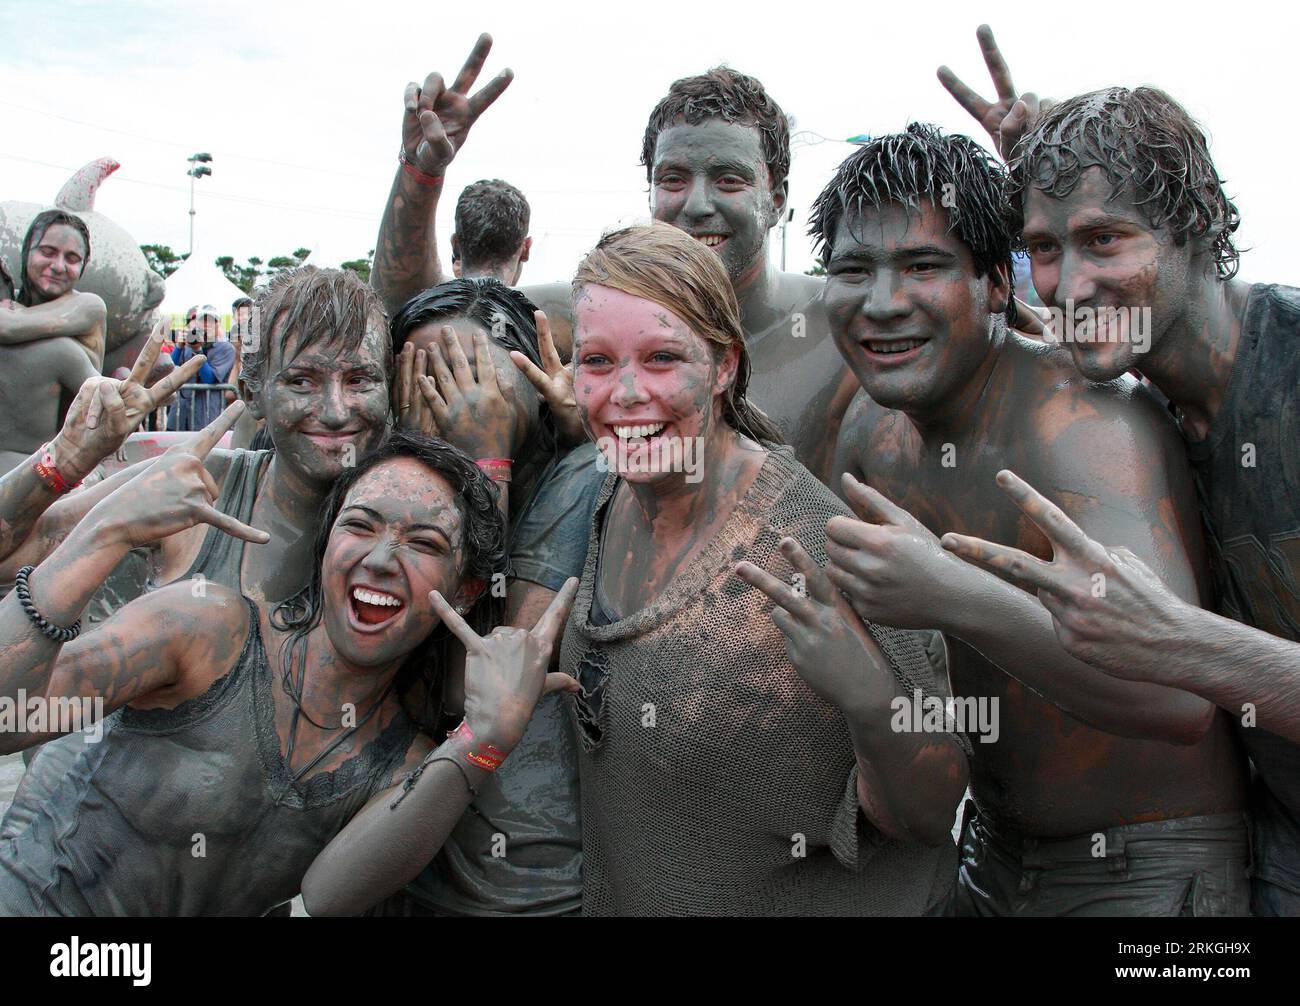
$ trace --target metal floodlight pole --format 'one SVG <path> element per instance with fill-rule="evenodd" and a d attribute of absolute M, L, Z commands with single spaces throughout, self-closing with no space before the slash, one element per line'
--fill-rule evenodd
<path fill-rule="evenodd" d="M 212 169 L 207 166 L 213 159 L 211 154 L 204 152 L 193 154 L 187 159 L 191 166 L 187 173 L 191 180 L 191 197 L 189 213 L 190 219 L 189 250 L 188 254 L 192 255 L 194 242 L 195 200 L 195 182 L 200 177 L 212 175 Z"/>

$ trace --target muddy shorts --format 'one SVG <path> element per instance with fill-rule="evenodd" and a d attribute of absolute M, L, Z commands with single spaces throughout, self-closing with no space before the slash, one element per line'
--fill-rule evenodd
<path fill-rule="evenodd" d="M 1244 814 L 1205 815 L 1114 827 L 1071 838 L 1040 839 L 993 830 L 981 818 L 972 801 L 967 801 L 962 831 L 959 874 L 953 914 L 960 916 L 1245 916 L 1249 910 L 1249 842 Z"/>

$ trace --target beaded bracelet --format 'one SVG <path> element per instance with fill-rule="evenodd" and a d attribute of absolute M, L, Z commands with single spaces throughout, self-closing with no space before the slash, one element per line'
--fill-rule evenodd
<path fill-rule="evenodd" d="M 45 637 L 60 643 L 68 643 L 79 635 L 81 627 L 80 618 L 70 627 L 56 626 L 38 612 L 32 603 L 28 579 L 30 574 L 36 567 L 32 564 L 21 568 L 15 576 L 15 592 L 24 611 Z"/>

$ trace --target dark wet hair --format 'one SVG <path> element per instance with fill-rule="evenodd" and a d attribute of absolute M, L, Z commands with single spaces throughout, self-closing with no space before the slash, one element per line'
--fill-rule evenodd
<path fill-rule="evenodd" d="M 2 258 L 0 258 L 0 299 L 8 300 L 12 300 L 15 294 L 13 281 Z"/>
<path fill-rule="evenodd" d="M 333 353 L 348 353 L 361 345 L 370 325 L 386 327 L 387 316 L 378 294 L 351 270 L 323 269 L 308 265 L 281 273 L 258 296 L 246 341 L 253 347 L 243 354 L 243 368 L 240 375 L 250 394 L 257 395 L 265 378 L 273 340 L 281 347 L 281 364 L 287 364 L 310 345 L 318 345 Z M 386 342 L 383 348 L 385 379 L 390 380 L 394 371 L 392 355 Z"/>
<path fill-rule="evenodd" d="M 725 122 L 751 126 L 758 130 L 772 188 L 777 189 L 786 181 L 790 166 L 790 140 L 788 119 L 778 104 L 770 98 L 759 80 L 724 66 L 718 66 L 700 75 L 679 79 L 671 85 L 668 93 L 652 110 L 644 136 L 641 162 L 646 168 L 647 181 L 653 183 L 653 165 L 658 135 L 680 118 L 690 126 L 715 117 Z"/>
<path fill-rule="evenodd" d="M 1005 266 L 1010 297 L 1014 295 L 1013 240 L 1005 216 L 1007 173 L 983 146 L 963 134 L 946 134 L 935 126 L 912 122 L 903 133 L 877 136 L 845 160 L 811 207 L 809 229 L 824 265 L 829 261 L 838 226 L 844 217 L 895 204 L 919 211 L 922 199 L 947 213 L 948 227 L 970 249 L 977 276 L 991 276 L 998 266 Z M 1014 301 L 1009 298 L 1006 316 L 1009 323 L 1015 318 Z"/>
<path fill-rule="evenodd" d="M 293 597 L 278 604 L 269 616 L 272 627 L 288 633 L 280 652 L 282 680 L 287 693 L 293 695 L 291 681 L 296 662 L 305 659 L 306 635 L 320 623 L 323 613 L 323 563 L 333 528 L 348 492 L 366 473 L 393 459 L 412 458 L 445 478 L 454 491 L 463 522 L 461 580 L 476 579 L 490 585 L 494 573 L 506 573 L 505 530 L 492 483 L 472 459 L 447 442 L 398 428 L 392 429 L 379 446 L 338 477 L 325 500 L 315 542 L 315 563 L 310 583 Z M 442 623 L 407 656 L 393 683 L 409 714 L 425 732 L 435 733 L 441 729 L 443 680 L 454 636 Z M 505 603 L 486 588 L 464 618 L 482 636 L 502 622 Z M 425 599 L 413 598 L 411 603 L 425 603 Z"/>
<path fill-rule="evenodd" d="M 393 356 L 398 355 L 414 330 L 429 324 L 464 318 L 485 329 L 491 338 L 506 349 L 520 352 L 538 367 L 544 369 L 540 354 L 534 313 L 538 308 L 526 295 L 494 278 L 478 277 L 452 280 L 422 291 L 404 304 L 389 323 Z M 555 431 L 554 420 L 546 403 L 539 398 L 539 428 L 536 449 L 550 455 L 555 451 Z"/>
<path fill-rule="evenodd" d="M 455 231 L 459 256 L 463 269 L 499 266 L 517 254 L 528 235 L 530 220 L 530 207 L 523 193 L 513 185 L 498 179 L 474 182 L 461 192 L 455 210 Z"/>
<path fill-rule="evenodd" d="M 1111 198 L 1127 193 L 1153 229 L 1168 228 L 1179 247 L 1190 237 L 1211 239 L 1217 275 L 1222 280 L 1231 279 L 1238 271 L 1240 254 L 1232 239 L 1241 219 L 1235 204 L 1228 199 L 1209 153 L 1205 134 L 1181 105 L 1160 89 L 1145 86 L 1132 89 L 1113 87 L 1071 98 L 1052 107 L 1017 145 L 1010 167 L 1009 210 L 1014 234 L 1020 235 L 1024 224 L 1024 200 L 1032 186 L 1058 199 L 1070 194 L 1088 168 L 1101 167 L 1112 188 Z"/>
<path fill-rule="evenodd" d="M 241 297 L 232 302 L 231 307 L 232 312 L 236 312 L 242 307 L 252 307 L 254 303 L 252 299 L 248 297 Z"/>
<path fill-rule="evenodd" d="M 31 249 L 42 239 L 49 228 L 56 225 L 66 225 L 78 231 L 82 238 L 85 251 L 82 263 L 82 277 L 89 262 L 91 251 L 91 245 L 88 225 L 78 216 L 62 209 L 51 209 L 39 213 L 32 221 L 23 239 L 20 266 L 21 287 L 18 293 L 19 301 L 26 306 L 33 306 L 34 287 L 28 273 L 28 262 Z"/>

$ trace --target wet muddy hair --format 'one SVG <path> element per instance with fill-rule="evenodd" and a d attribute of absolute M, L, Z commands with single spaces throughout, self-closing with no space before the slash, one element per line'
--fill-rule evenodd
<path fill-rule="evenodd" d="M 1069 195 L 1088 168 L 1101 167 L 1112 188 L 1111 199 L 1128 194 L 1153 229 L 1168 228 L 1179 247 L 1189 238 L 1207 238 L 1212 247 L 1217 277 L 1228 281 L 1238 272 L 1240 254 L 1232 238 L 1240 223 L 1240 213 L 1227 195 L 1209 153 L 1205 134 L 1182 106 L 1160 89 L 1144 86 L 1133 89 L 1113 87 L 1074 97 L 1051 108 L 1017 146 L 1010 167 L 1009 208 L 1013 233 L 1019 235 L 1024 227 L 1024 199 L 1032 187 L 1058 199 Z"/>
<path fill-rule="evenodd" d="M 607 232 L 580 264 L 571 286 L 575 304 L 586 285 L 604 286 L 657 303 L 683 320 L 694 333 L 719 347 L 715 355 L 734 343 L 740 348 L 736 377 L 723 396 L 722 419 L 736 431 L 759 443 L 780 444 L 785 441 L 776 425 L 746 398 L 751 365 L 734 288 L 718 256 L 682 230 L 659 221 Z"/>
<path fill-rule="evenodd" d="M 659 132 L 682 120 L 691 126 L 715 117 L 729 123 L 752 126 L 759 132 L 772 188 L 777 189 L 786 181 L 790 167 L 790 139 L 788 118 L 778 104 L 772 100 L 757 79 L 724 66 L 718 66 L 702 74 L 676 80 L 651 113 L 644 136 L 641 162 L 646 168 L 647 181 L 653 184 L 653 164 Z"/>
<path fill-rule="evenodd" d="M 490 584 L 493 574 L 506 572 L 505 529 L 492 483 L 472 459 L 447 442 L 394 427 L 377 448 L 339 476 L 325 501 L 315 541 L 315 563 L 310 583 L 296 595 L 278 604 L 269 616 L 272 627 L 288 633 L 280 651 L 282 682 L 288 695 L 293 696 L 291 681 L 297 662 L 305 658 L 306 635 L 320 623 L 323 613 L 323 563 L 335 523 L 349 491 L 366 473 L 389 461 L 410 457 L 447 480 L 455 495 L 463 522 L 461 583 L 474 578 Z M 449 647 L 456 639 L 441 621 L 434 631 L 407 656 L 394 681 L 395 692 L 404 699 L 404 706 L 420 728 L 434 735 L 442 728 L 443 676 L 448 665 Z M 504 602 L 485 589 L 464 617 L 475 631 L 484 636 L 504 619 Z"/>
<path fill-rule="evenodd" d="M 281 364 L 286 365 L 309 346 L 317 345 L 332 353 L 347 353 L 361 346 L 370 327 L 387 328 L 387 315 L 378 294 L 351 270 L 325 269 L 307 265 L 281 273 L 257 297 L 250 321 L 250 334 L 245 337 L 254 347 L 243 355 L 241 378 L 253 396 L 260 392 L 270 358 L 273 340 L 279 347 Z M 383 347 L 383 364 L 386 380 L 391 380 L 393 369 L 391 350 L 385 340 Z"/>
<path fill-rule="evenodd" d="M 458 252 L 463 269 L 500 266 L 518 254 L 530 228 L 530 206 L 524 194 L 516 187 L 500 179 L 489 179 L 472 183 L 461 192 L 456 205 L 454 219 Z"/>
<path fill-rule="evenodd" d="M 389 323 L 393 356 L 399 354 L 413 331 L 428 324 L 464 318 L 486 330 L 492 340 L 509 350 L 519 351 L 543 371 L 534 312 L 539 309 L 526 295 L 490 277 L 476 277 L 449 281 L 423 291 L 406 302 Z M 539 419 L 536 448 L 548 454 L 554 453 L 556 432 L 553 417 L 547 405 L 539 396 Z"/>
<path fill-rule="evenodd" d="M 28 273 L 28 263 L 31 249 L 40 241 L 51 226 L 66 225 L 78 231 L 83 241 L 85 253 L 83 258 L 81 276 L 83 276 L 90 259 L 91 245 L 88 226 L 78 215 L 59 209 L 51 209 L 39 213 L 32 221 L 24 237 L 21 250 L 20 269 L 21 284 L 18 294 L 19 302 L 27 306 L 34 306 L 34 287 Z"/>
<path fill-rule="evenodd" d="M 1014 243 L 1006 218 L 1006 172 L 982 145 L 961 134 L 946 134 L 935 126 L 912 122 L 903 133 L 877 136 L 845 160 L 811 207 L 809 228 L 823 265 L 829 261 L 838 226 L 844 218 L 895 204 L 919 211 L 923 200 L 947 214 L 949 232 L 955 232 L 971 253 L 977 276 L 991 276 L 998 266 L 1004 266 L 1009 283 L 1007 317 L 1009 324 L 1015 317 L 1013 271 L 1011 257 Z"/>
<path fill-rule="evenodd" d="M 0 300 L 10 300 L 14 299 L 15 294 L 13 282 L 8 270 L 2 258 L 0 258 Z"/>

